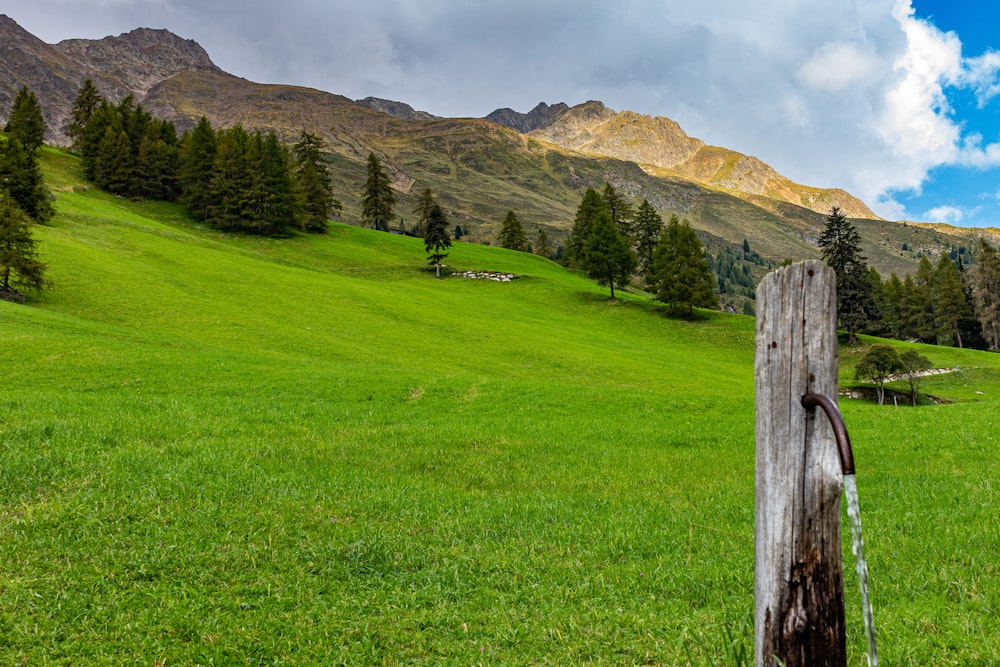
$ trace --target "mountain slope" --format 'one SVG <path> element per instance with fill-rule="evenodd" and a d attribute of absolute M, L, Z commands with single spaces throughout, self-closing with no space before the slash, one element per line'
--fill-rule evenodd
<path fill-rule="evenodd" d="M 645 167 L 666 169 L 710 187 L 719 188 L 752 201 L 755 196 L 791 203 L 825 214 L 836 204 L 850 217 L 874 219 L 878 217 L 861 201 L 842 190 L 813 188 L 794 183 L 757 158 L 719 147 L 709 146 L 700 140 L 687 135 L 676 122 L 667 118 L 646 116 L 629 111 L 615 112 L 594 100 L 547 117 L 545 122 L 530 130 L 531 135 L 563 147 L 609 157 L 635 162 Z M 495 112 L 489 117 L 503 123 L 507 117 Z"/>
<path fill-rule="evenodd" d="M 792 183 L 755 158 L 711 146 L 686 135 L 674 121 L 626 112 L 616 113 L 597 101 L 573 107 L 540 104 L 528 114 L 499 110 L 495 119 L 533 129 L 527 134 L 486 119 L 411 118 L 408 105 L 373 99 L 360 104 L 341 95 L 295 86 L 254 83 L 219 70 L 200 46 L 166 31 L 142 29 L 100 40 L 71 40 L 47 46 L 6 17 L 0 20 L 0 42 L 7 49 L 0 73 L 0 95 L 10 99 L 24 83 L 38 92 L 49 126 L 49 140 L 65 143 L 62 128 L 80 82 L 89 75 L 102 93 L 114 102 L 131 93 L 154 115 L 173 120 L 182 132 L 204 115 L 218 128 L 240 123 L 249 129 L 274 129 L 291 142 L 304 130 L 319 134 L 327 143 L 336 194 L 344 204 L 344 222 L 359 223 L 359 200 L 367 154 L 376 153 L 393 176 L 400 202 L 395 213 L 409 225 L 418 192 L 429 187 L 472 241 L 491 242 L 508 209 L 516 211 L 531 239 L 542 228 L 558 242 L 566 236 L 585 189 L 609 184 L 637 202 L 646 197 L 666 218 L 675 213 L 714 240 L 739 246 L 746 238 L 758 254 L 776 261 L 818 256 L 815 242 L 830 206 L 836 204 L 852 215 L 866 219 L 862 232 L 866 253 L 880 272 L 909 273 L 921 254 L 934 254 L 970 242 L 964 237 L 876 220 L 864 205 L 841 191 L 810 188 Z"/>

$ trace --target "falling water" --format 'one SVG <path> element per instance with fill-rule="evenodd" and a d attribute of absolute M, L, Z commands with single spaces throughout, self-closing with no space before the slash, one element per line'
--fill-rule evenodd
<path fill-rule="evenodd" d="M 869 667 L 877 667 L 878 663 L 875 642 L 875 634 L 873 616 L 868 589 L 868 575 L 867 564 L 864 557 L 858 493 L 855 474 L 845 474 L 843 477 L 845 494 L 847 498 L 851 537 L 861 596 L 866 630 L 869 644 L 868 659 Z"/>

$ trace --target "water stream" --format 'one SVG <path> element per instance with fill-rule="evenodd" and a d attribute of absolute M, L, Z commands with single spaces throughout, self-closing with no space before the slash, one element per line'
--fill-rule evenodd
<path fill-rule="evenodd" d="M 875 641 L 875 633 L 872 609 L 868 589 L 868 575 L 867 564 L 864 556 L 859 503 L 856 479 L 855 474 L 845 474 L 843 478 L 844 488 L 848 506 L 848 515 L 854 556 L 862 602 L 865 626 L 868 639 L 868 661 L 869 667 L 877 667 L 878 663 Z"/>

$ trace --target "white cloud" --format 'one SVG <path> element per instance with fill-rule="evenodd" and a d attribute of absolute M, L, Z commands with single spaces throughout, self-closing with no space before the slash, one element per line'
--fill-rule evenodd
<path fill-rule="evenodd" d="M 975 90 L 980 108 L 982 108 L 1000 92 L 1000 78 L 998 74 L 1000 70 L 1000 53 L 991 50 L 978 57 L 966 59 L 966 70 L 963 77 L 967 84 Z"/>
<path fill-rule="evenodd" d="M 965 218 L 965 214 L 963 210 L 957 207 L 948 205 L 943 205 L 931 209 L 924 213 L 922 217 L 924 220 L 932 222 L 940 222 L 955 225 L 960 225 Z"/>
<path fill-rule="evenodd" d="M 841 42 L 830 42 L 820 46 L 802 66 L 799 72 L 801 79 L 806 85 L 816 89 L 835 93 L 840 92 L 852 85 L 856 85 L 869 79 L 878 65 L 877 58 L 870 45 Z"/>

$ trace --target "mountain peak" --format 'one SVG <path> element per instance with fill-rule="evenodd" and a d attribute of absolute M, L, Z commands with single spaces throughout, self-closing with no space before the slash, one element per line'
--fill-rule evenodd
<path fill-rule="evenodd" d="M 360 104 L 372 109 L 383 112 L 404 120 L 431 120 L 437 117 L 425 111 L 415 110 L 411 105 L 401 102 L 379 98 L 369 96 L 363 99 L 355 100 L 356 103 Z"/>
<path fill-rule="evenodd" d="M 129 82 L 131 91 L 141 96 L 148 92 L 155 84 L 179 72 L 188 70 L 221 71 L 211 60 L 204 48 L 192 39 L 184 39 L 166 29 L 138 28 L 116 36 L 109 36 L 99 40 L 73 39 L 64 40 L 55 45 L 56 49 L 86 67 L 112 76 L 123 81 Z"/>
<path fill-rule="evenodd" d="M 486 116 L 487 120 L 510 127 L 524 133 L 548 126 L 569 109 L 568 105 L 560 102 L 551 106 L 544 102 L 540 102 L 527 114 L 520 113 L 508 108 L 498 109 Z"/>

